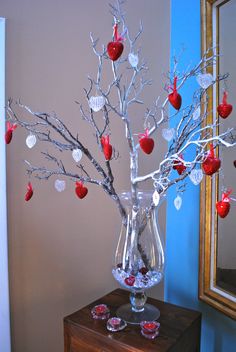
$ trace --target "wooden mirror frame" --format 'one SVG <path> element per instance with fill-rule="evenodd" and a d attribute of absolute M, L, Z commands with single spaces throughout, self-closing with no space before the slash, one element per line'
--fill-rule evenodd
<path fill-rule="evenodd" d="M 236 297 L 221 288 L 216 286 L 217 243 L 218 231 L 218 224 L 215 206 L 216 201 L 218 198 L 218 186 L 219 182 L 218 175 L 211 177 L 206 177 L 201 186 L 200 221 L 200 247 L 199 270 L 199 298 L 232 318 L 236 320 Z M 218 50 L 218 44 L 219 38 L 218 34 L 219 16 L 219 7 L 231 0 L 201 0 L 201 13 L 202 53 L 209 48 L 216 48 L 213 50 Z M 215 89 L 209 88 L 209 98 L 207 124 L 212 124 L 215 118 L 214 112 L 218 103 L 218 95 L 219 86 L 215 85 Z M 208 73 L 218 74 L 219 63 L 217 63 L 214 69 L 209 69 Z"/>

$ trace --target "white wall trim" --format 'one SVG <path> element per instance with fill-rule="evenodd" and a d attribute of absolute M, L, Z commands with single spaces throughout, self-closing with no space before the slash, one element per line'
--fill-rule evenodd
<path fill-rule="evenodd" d="M 6 196 L 6 157 L 4 137 L 5 131 L 5 56 L 5 19 L 0 17 L 0 351 L 5 352 L 10 352 L 11 348 L 10 337 L 10 323 L 9 300 L 8 264 L 8 256 L 7 233 L 7 219 Z"/>

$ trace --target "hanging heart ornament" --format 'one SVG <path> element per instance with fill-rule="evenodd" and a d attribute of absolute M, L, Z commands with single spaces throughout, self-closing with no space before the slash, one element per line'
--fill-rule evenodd
<path fill-rule="evenodd" d="M 177 210 L 179 210 L 181 208 L 182 204 L 182 199 L 178 194 L 177 196 L 174 200 L 174 205 Z"/>
<path fill-rule="evenodd" d="M 193 113 L 193 119 L 194 121 L 198 119 L 199 118 L 201 113 L 201 110 L 200 105 Z"/>
<path fill-rule="evenodd" d="M 194 185 L 197 185 L 202 181 L 203 177 L 203 173 L 201 169 L 194 169 L 196 170 L 192 170 L 189 176 L 190 179 Z"/>
<path fill-rule="evenodd" d="M 37 141 L 36 136 L 32 134 L 31 134 L 29 135 L 28 135 L 26 139 L 26 143 L 27 147 L 31 149 L 32 148 L 33 148 Z"/>
<path fill-rule="evenodd" d="M 175 129 L 173 128 L 167 129 L 169 128 L 166 128 L 162 129 L 162 135 L 165 140 L 169 142 L 170 141 L 172 140 L 175 134 Z"/>
<path fill-rule="evenodd" d="M 214 79 L 212 75 L 213 74 L 207 73 L 205 74 L 201 74 L 197 75 L 196 79 L 199 85 L 204 89 L 206 89 L 213 83 Z"/>
<path fill-rule="evenodd" d="M 55 188 L 58 192 L 61 192 L 65 190 L 66 184 L 64 180 L 61 180 L 57 179 L 54 184 Z"/>
<path fill-rule="evenodd" d="M 105 103 L 105 98 L 102 96 L 91 96 L 89 100 L 89 106 L 94 112 L 98 112 L 99 111 L 104 107 Z"/>
<path fill-rule="evenodd" d="M 74 149 L 72 152 L 72 156 L 75 162 L 79 162 L 81 160 L 82 156 L 83 155 L 81 150 L 79 149 Z"/>
<path fill-rule="evenodd" d="M 129 53 L 128 58 L 130 65 L 134 68 L 136 68 L 138 64 L 139 60 L 139 59 L 138 55 L 137 55 L 133 53 Z"/>

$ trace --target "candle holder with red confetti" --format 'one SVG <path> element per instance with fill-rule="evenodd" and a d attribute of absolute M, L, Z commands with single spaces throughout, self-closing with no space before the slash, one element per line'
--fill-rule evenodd
<path fill-rule="evenodd" d="M 144 337 L 148 339 L 152 339 L 156 338 L 159 334 L 160 323 L 159 323 L 155 321 L 143 321 L 140 323 L 141 329 L 141 333 Z"/>
<path fill-rule="evenodd" d="M 92 308 L 91 312 L 93 319 L 97 319 L 104 320 L 109 318 L 110 312 L 109 308 L 104 304 L 99 304 L 101 305 L 97 305 Z"/>
<path fill-rule="evenodd" d="M 127 325 L 127 323 L 122 319 L 117 317 L 114 317 L 110 318 L 107 322 L 107 329 L 110 331 L 115 332 L 123 330 Z"/>

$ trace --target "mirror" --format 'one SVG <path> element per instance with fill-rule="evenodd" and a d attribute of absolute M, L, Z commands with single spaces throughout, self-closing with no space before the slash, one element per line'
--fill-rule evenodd
<path fill-rule="evenodd" d="M 235 198 L 236 172 L 236 165 L 233 164 L 236 159 L 236 147 L 232 148 L 221 148 L 219 156 L 221 160 L 221 171 L 220 176 L 215 174 L 212 178 L 206 177 L 201 189 L 201 217 L 199 283 L 199 298 L 218 309 L 232 318 L 236 320 L 236 256 L 235 252 L 236 244 L 236 236 L 235 231 L 236 225 L 235 202 L 231 200 L 231 210 L 226 218 L 221 219 L 217 214 L 215 208 L 215 204 L 221 198 L 222 192 L 229 188 L 233 188 L 232 198 Z M 208 48 L 212 47 L 220 54 L 216 64 L 211 73 L 215 76 L 229 72 L 231 76 L 225 81 L 221 81 L 209 94 L 210 99 L 208 110 L 208 124 L 216 120 L 216 108 L 222 101 L 223 91 L 228 91 L 228 102 L 233 105 L 235 110 L 228 118 L 224 119 L 220 118 L 218 130 L 220 133 L 230 127 L 235 126 L 236 100 L 236 66 L 235 57 L 236 49 L 234 45 L 236 24 L 235 20 L 236 16 L 236 0 L 201 0 L 202 22 L 202 50 L 203 52 Z"/>

